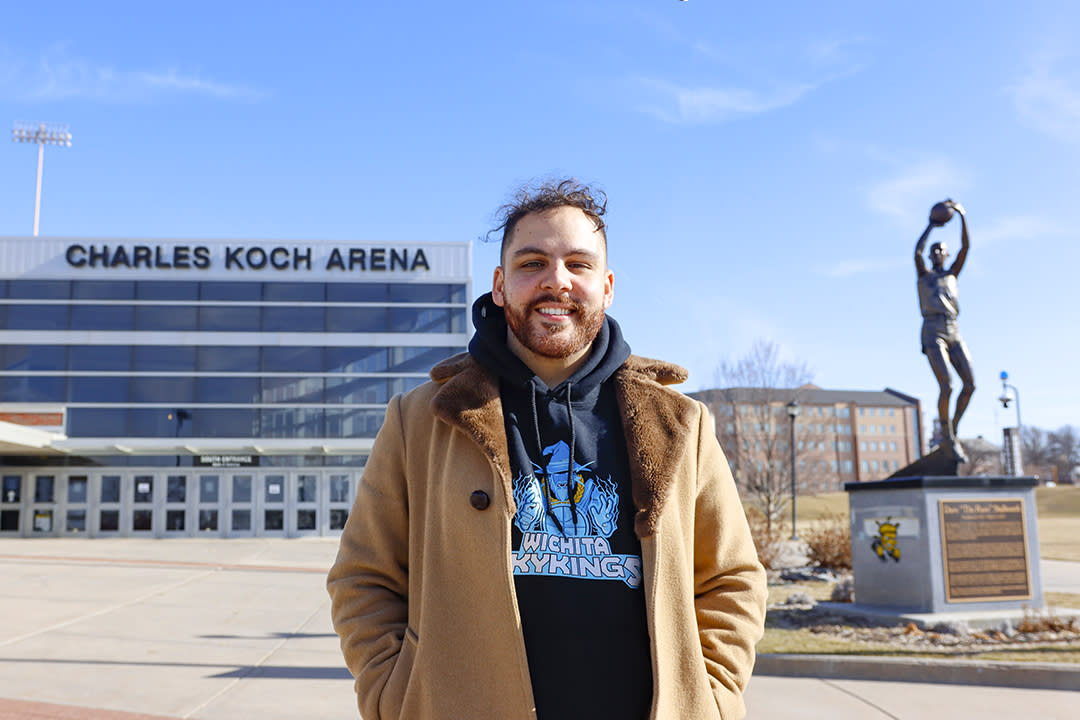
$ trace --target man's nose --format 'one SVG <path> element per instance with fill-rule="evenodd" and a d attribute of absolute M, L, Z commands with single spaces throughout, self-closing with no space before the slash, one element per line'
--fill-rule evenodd
<path fill-rule="evenodd" d="M 572 275 L 564 263 L 560 262 L 554 262 L 549 267 L 543 279 L 543 288 L 558 292 L 568 291 L 572 286 Z"/>

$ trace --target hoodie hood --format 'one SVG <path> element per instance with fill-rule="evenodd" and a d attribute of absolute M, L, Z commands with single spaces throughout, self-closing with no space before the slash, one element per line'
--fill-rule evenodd
<path fill-rule="evenodd" d="M 561 394 L 568 383 L 571 389 L 570 400 L 578 400 L 595 392 L 630 356 L 630 347 L 625 341 L 618 323 L 610 315 L 605 315 L 604 322 L 593 343 L 589 356 L 583 365 L 556 388 L 548 388 L 507 345 L 508 328 L 503 309 L 495 304 L 490 293 L 486 293 L 474 302 L 472 313 L 475 333 L 469 344 L 469 353 L 482 365 L 512 387 L 524 387 L 532 384 L 537 391 Z"/>

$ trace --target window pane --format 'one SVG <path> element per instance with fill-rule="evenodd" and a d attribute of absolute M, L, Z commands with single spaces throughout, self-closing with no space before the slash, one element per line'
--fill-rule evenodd
<path fill-rule="evenodd" d="M 269 332 L 322 332 L 324 328 L 324 309 L 320 307 L 264 307 L 262 314 L 262 330 Z"/>
<path fill-rule="evenodd" d="M 348 511 L 344 509 L 331 509 L 329 513 L 330 527 L 331 530 L 343 530 L 348 516 Z"/>
<path fill-rule="evenodd" d="M 186 516 L 186 510 L 168 510 L 166 513 L 166 530 L 171 531 L 181 531 L 185 530 Z"/>
<path fill-rule="evenodd" d="M 388 298 L 386 285 L 379 283 L 331 283 L 326 286 L 327 294 L 327 300 L 331 302 L 385 302 Z"/>
<path fill-rule="evenodd" d="M 77 299 L 114 299 L 118 300 L 133 299 L 135 295 L 135 283 L 128 281 L 77 280 L 72 283 L 72 298 Z"/>
<path fill-rule="evenodd" d="M 234 509 L 232 512 L 232 529 L 235 531 L 251 531 L 251 510 L 238 510 Z"/>
<path fill-rule="evenodd" d="M 440 361 L 449 357 L 457 352 L 456 348 L 444 347 L 396 347 L 390 349 L 390 365 L 389 370 L 399 372 L 426 372 Z"/>
<path fill-rule="evenodd" d="M 187 480 L 186 476 L 167 476 L 166 501 L 172 503 L 177 503 L 186 502 L 186 498 Z"/>
<path fill-rule="evenodd" d="M 70 295 L 70 283 L 66 281 L 40 280 L 8 280 L 8 293 L 10 298 L 33 299 L 68 299 Z"/>
<path fill-rule="evenodd" d="M 325 410 L 317 408 L 285 408 L 281 409 L 263 409 L 261 413 L 261 436 L 273 438 L 319 437 L 324 437 L 324 422 Z"/>
<path fill-rule="evenodd" d="M 266 372 L 323 372 L 323 349 L 319 347 L 270 346 L 262 348 L 262 370 Z"/>
<path fill-rule="evenodd" d="M 350 373 L 369 372 L 382 372 L 388 369 L 388 353 L 386 348 L 356 347 L 326 347 L 326 367 L 329 372 L 345 372 Z"/>
<path fill-rule="evenodd" d="M 199 531 L 218 531 L 218 510 L 199 510 Z"/>
<path fill-rule="evenodd" d="M 11 532 L 17 532 L 19 529 L 19 523 L 20 511 L 16 510 L 2 510 L 0 513 L 0 531 Z"/>
<path fill-rule="evenodd" d="M 260 326 L 260 308 L 252 306 L 238 306 L 234 307 L 222 306 L 200 306 L 199 311 L 199 321 L 198 326 L 201 331 L 227 331 L 231 332 L 244 331 L 256 331 Z"/>
<path fill-rule="evenodd" d="M 191 411 L 163 408 L 133 408 L 128 411 L 128 435 L 132 437 L 192 437 Z"/>
<path fill-rule="evenodd" d="M 317 377 L 264 377 L 261 381 L 261 390 L 259 402 L 280 404 L 289 403 L 318 404 L 323 402 L 323 378 Z"/>
<path fill-rule="evenodd" d="M 147 331 L 195 331 L 198 327 L 198 311 L 196 307 L 166 306 L 136 306 L 135 311 L 135 329 Z"/>
<path fill-rule="evenodd" d="M 205 300 L 261 300 L 262 290 L 260 282 L 205 282 L 200 284 L 200 299 Z"/>
<path fill-rule="evenodd" d="M 393 395 L 407 392 L 421 385 L 428 380 L 426 377 L 417 377 L 415 378 L 392 378 L 389 382 L 390 394 Z"/>
<path fill-rule="evenodd" d="M 68 305 L 19 305 L 17 306 L 9 306 L 7 316 L 7 329 L 59 330 L 68 328 Z"/>
<path fill-rule="evenodd" d="M 423 283 L 391 283 L 388 288 L 390 302 L 450 302 L 450 286 L 445 284 Z"/>
<path fill-rule="evenodd" d="M 20 502 L 21 496 L 21 476 L 15 475 L 4 475 L 2 481 L 2 495 L 0 495 L 0 502 L 9 503 L 16 503 Z"/>
<path fill-rule="evenodd" d="M 191 347 L 144 345 L 134 346 L 134 367 L 141 371 L 193 371 L 196 366 L 196 347 Z"/>
<path fill-rule="evenodd" d="M 317 528 L 317 516 L 315 510 L 307 509 L 305 510 L 297 510 L 297 530 L 305 531 L 314 530 Z"/>
<path fill-rule="evenodd" d="M 83 503 L 87 502 L 88 496 L 88 478 L 85 476 L 70 476 L 68 479 L 68 488 L 67 499 L 68 503 Z"/>
<path fill-rule="evenodd" d="M 10 371 L 15 370 L 35 371 L 48 370 L 66 370 L 67 355 L 66 347 L 58 345 L 0 345 L 0 368 Z"/>
<path fill-rule="evenodd" d="M 134 503 L 148 503 L 153 501 L 153 476 L 145 475 L 139 475 L 134 477 L 133 496 Z"/>
<path fill-rule="evenodd" d="M 126 403 L 128 399 L 128 378 L 111 376 L 107 377 L 84 377 L 76 376 L 69 379 L 69 401 L 76 402 Z"/>
<path fill-rule="evenodd" d="M 66 395 L 66 379 L 62 377 L 36 376 L 25 377 L 15 376 L 0 377 L 0 402 L 10 402 L 14 403 L 37 402 L 63 403 Z"/>
<path fill-rule="evenodd" d="M 315 502 L 317 490 L 317 478 L 313 475 L 300 475 L 297 479 L 297 502 Z"/>
<path fill-rule="evenodd" d="M 198 300 L 198 283 L 191 282 L 153 281 L 137 282 L 136 297 L 140 299 L 153 300 Z"/>
<path fill-rule="evenodd" d="M 202 475 L 200 478 L 200 492 L 199 501 L 203 503 L 216 503 L 219 499 L 219 477 L 215 475 Z"/>
<path fill-rule="evenodd" d="M 283 530 L 284 520 L 284 510 L 266 510 L 264 514 L 264 529 L 268 531 L 278 531 Z"/>
<path fill-rule="evenodd" d="M 259 401 L 259 377 L 198 377 L 196 381 L 196 398 L 199 403 L 240 403 L 247 404 Z"/>
<path fill-rule="evenodd" d="M 198 348 L 198 357 L 197 370 L 205 372 L 251 372 L 258 368 L 259 356 L 259 347 L 238 347 L 228 346 L 224 347 L 204 346 Z"/>
<path fill-rule="evenodd" d="M 72 305 L 71 310 L 71 330 L 134 330 L 134 314 L 132 306 L 116 305 Z"/>
<path fill-rule="evenodd" d="M 126 371 L 131 370 L 131 361 L 132 347 L 125 345 L 118 346 L 72 346 L 70 356 L 70 369 L 77 370 Z"/>
<path fill-rule="evenodd" d="M 330 502 L 348 502 L 350 499 L 349 495 L 350 475 L 331 475 L 329 484 Z"/>
<path fill-rule="evenodd" d="M 119 530 L 119 511 L 115 510 L 101 510 L 99 518 L 99 530 L 107 532 L 114 532 Z"/>
<path fill-rule="evenodd" d="M 248 475 L 234 475 L 232 478 L 232 502 L 237 503 L 247 503 L 252 501 L 252 476 Z"/>
<path fill-rule="evenodd" d="M 285 501 L 285 493 L 284 489 L 285 483 L 285 479 L 283 475 L 267 475 L 265 479 L 264 492 L 264 500 L 268 503 L 281 503 Z"/>
<path fill-rule="evenodd" d="M 134 510 L 132 514 L 133 525 L 132 529 L 135 531 L 152 531 L 152 510 Z"/>
<path fill-rule="evenodd" d="M 385 409 L 341 409 L 341 410 L 326 410 L 326 437 L 375 437 L 385 417 Z"/>
<path fill-rule="evenodd" d="M 195 401 L 195 385 L 194 378 L 188 377 L 132 377 L 131 382 L 131 401 L 138 403 L 171 403 L 181 405 L 188 405 Z"/>
<path fill-rule="evenodd" d="M 323 302 L 325 298 L 324 285 L 317 283 L 299 283 L 275 282 L 263 284 L 263 300 L 269 301 Z"/>
<path fill-rule="evenodd" d="M 326 402 L 338 404 L 364 404 L 385 403 L 389 401 L 388 380 L 381 378 L 372 378 L 334 377 L 326 379 Z"/>
<path fill-rule="evenodd" d="M 326 332 L 385 332 L 388 328 L 387 309 L 366 307 L 357 308 L 337 307 L 326 308 Z"/>
<path fill-rule="evenodd" d="M 54 502 L 55 488 L 55 478 L 52 476 L 36 476 L 34 487 L 34 502 L 39 503 L 49 503 Z"/>
<path fill-rule="evenodd" d="M 120 502 L 120 476 L 102 476 L 101 481 L 101 490 L 100 501 L 103 503 L 111 503 Z"/>
<path fill-rule="evenodd" d="M 84 509 L 69 509 L 66 514 L 66 530 L 69 532 L 86 532 L 86 519 L 87 511 Z"/>
<path fill-rule="evenodd" d="M 229 437 L 250 438 L 259 436 L 259 418 L 258 411 L 254 409 L 201 409 L 193 412 L 194 433 L 195 437 Z"/>
<path fill-rule="evenodd" d="M 449 332 L 451 311 L 447 309 L 429 308 L 390 308 L 389 313 L 390 332 Z"/>

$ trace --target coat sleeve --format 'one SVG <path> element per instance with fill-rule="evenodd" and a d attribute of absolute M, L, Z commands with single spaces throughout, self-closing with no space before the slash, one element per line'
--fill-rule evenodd
<path fill-rule="evenodd" d="M 729 466 L 717 440 L 708 410 L 702 404 L 698 432 L 698 481 L 694 535 L 694 563 L 695 607 L 701 645 L 712 689 L 724 720 L 742 718 L 745 713 L 742 695 L 753 669 L 756 644 L 763 635 L 767 593 L 767 576 L 758 556 Z"/>
<path fill-rule="evenodd" d="M 327 578 L 333 624 L 338 635 L 346 664 L 354 677 L 359 709 L 365 720 L 399 716 L 408 667 L 395 674 L 407 640 L 408 552 L 408 496 L 404 461 L 405 449 L 402 429 L 401 396 L 391 399 L 384 423 L 378 434 L 358 487 L 356 497 L 343 531 L 337 556 Z"/>

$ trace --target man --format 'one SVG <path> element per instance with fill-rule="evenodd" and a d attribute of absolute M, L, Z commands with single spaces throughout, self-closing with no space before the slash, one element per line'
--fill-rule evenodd
<path fill-rule="evenodd" d="M 966 260 L 970 244 L 964 208 L 953 200 L 947 200 L 942 203 L 961 217 L 961 248 L 951 266 L 946 271 L 945 263 L 949 255 L 945 242 L 933 243 L 930 248 L 931 269 L 927 270 L 923 256 L 924 246 L 932 230 L 944 224 L 931 219 L 917 243 L 914 256 L 917 275 L 918 294 L 923 323 L 921 335 L 922 351 L 926 355 L 939 386 L 938 409 L 940 426 L 943 437 L 942 445 L 957 461 L 966 462 L 966 458 L 958 440 L 957 427 L 975 389 L 974 377 L 969 350 L 960 335 L 957 322 L 959 312 L 957 278 Z M 948 366 L 950 362 L 963 383 L 951 422 L 949 416 L 951 381 Z"/>
<path fill-rule="evenodd" d="M 581 718 L 732 720 L 744 716 L 742 696 L 763 629 L 766 584 L 732 478 L 704 406 L 666 387 L 687 377 L 679 366 L 632 356 L 616 322 L 605 314 L 613 299 L 613 274 L 607 267 L 604 194 L 570 180 L 525 190 L 503 210 L 501 264 L 494 271 L 493 287 L 472 308 L 476 332 L 466 353 L 434 367 L 431 382 L 392 400 L 362 479 L 328 582 L 334 622 L 365 720 L 455 718 L 570 720 Z"/>

